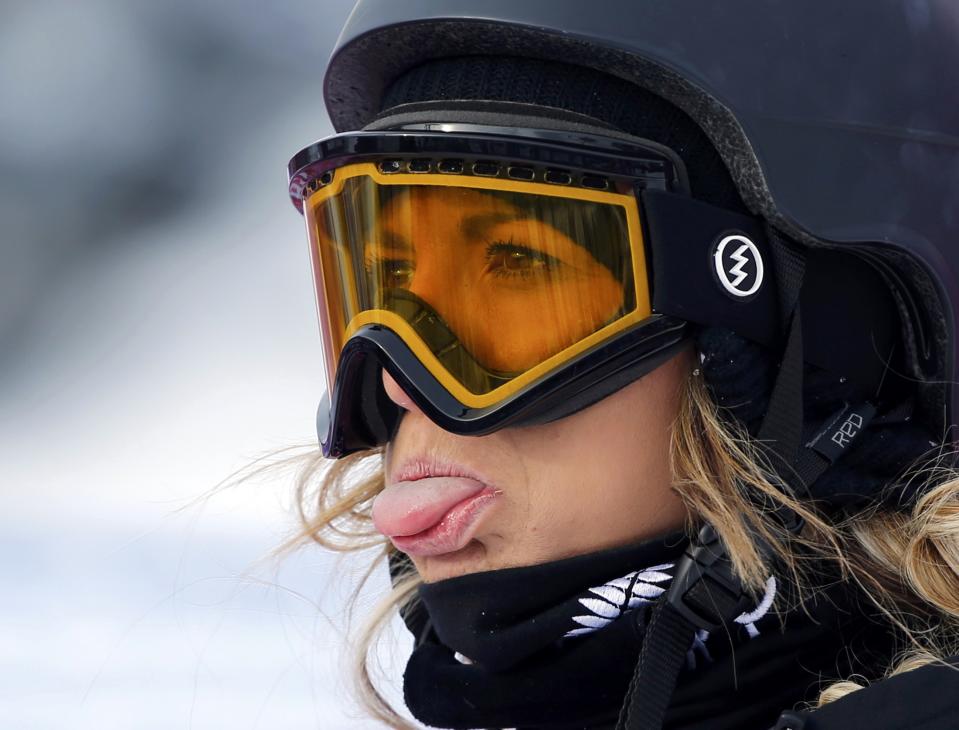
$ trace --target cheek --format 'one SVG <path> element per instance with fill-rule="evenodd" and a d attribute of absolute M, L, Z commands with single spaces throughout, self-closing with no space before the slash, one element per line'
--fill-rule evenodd
<path fill-rule="evenodd" d="M 680 528 L 686 517 L 685 505 L 673 490 L 669 461 L 671 427 L 678 409 L 678 384 L 685 371 L 686 358 L 681 357 L 590 408 L 553 424 L 517 430 L 518 447 L 524 451 L 530 471 L 529 518 L 530 533 L 552 546 L 552 559 L 649 538 Z"/>
<path fill-rule="evenodd" d="M 472 288 L 460 287 L 461 303 L 450 322 L 472 353 L 489 368 L 506 372 L 514 372 L 527 370 L 596 331 L 608 322 L 622 307 L 623 289 L 609 273 L 575 280 L 555 289 L 491 286 Z"/>

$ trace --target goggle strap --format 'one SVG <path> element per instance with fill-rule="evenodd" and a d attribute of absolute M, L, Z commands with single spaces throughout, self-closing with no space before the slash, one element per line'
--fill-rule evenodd
<path fill-rule="evenodd" d="M 771 252 L 761 221 L 676 194 L 652 190 L 642 192 L 643 216 L 647 232 L 647 247 L 652 273 L 652 307 L 654 312 L 674 316 L 700 325 L 726 327 L 754 342 L 773 347 L 780 343 L 780 305 L 775 277 L 770 266 Z M 723 288 L 715 269 L 714 252 L 721 240 L 730 235 L 739 235 L 753 242 L 766 268 L 762 283 L 756 292 L 747 296 L 733 296 Z"/>
<path fill-rule="evenodd" d="M 863 399 L 874 398 L 888 371 L 901 336 L 899 311 L 889 285 L 873 265 L 859 256 L 822 247 L 805 250 L 801 288 L 785 287 L 798 248 L 770 227 L 767 232 L 761 220 L 722 209 L 680 195 L 658 191 L 643 191 L 642 198 L 648 255 L 650 260 L 653 311 L 704 326 L 724 327 L 777 353 L 783 349 L 793 311 L 802 300 L 805 360 L 854 384 Z M 742 268 L 753 273 L 761 260 L 764 273 L 760 288 L 746 297 L 730 293 L 717 272 L 715 253 L 721 242 L 729 236 L 741 236 L 755 247 L 741 254 L 734 248 L 733 259 L 749 258 Z M 727 269 L 727 281 L 737 267 Z"/>

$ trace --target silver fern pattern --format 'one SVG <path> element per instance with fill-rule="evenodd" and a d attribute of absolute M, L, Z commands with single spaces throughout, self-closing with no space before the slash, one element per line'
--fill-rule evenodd
<path fill-rule="evenodd" d="M 591 633 L 604 627 L 630 610 L 644 603 L 650 603 L 661 595 L 665 590 L 665 586 L 672 578 L 670 571 L 674 566 L 673 562 L 655 566 L 639 571 L 635 571 L 599 586 L 588 589 L 591 595 L 578 600 L 590 613 L 573 617 L 573 621 L 579 625 L 566 633 L 564 637 L 573 637 Z"/>
<path fill-rule="evenodd" d="M 603 628 L 627 612 L 642 604 L 650 603 L 663 594 L 672 578 L 673 563 L 667 563 L 631 573 L 596 587 L 589 589 L 590 596 L 579 599 L 579 603 L 588 610 L 589 614 L 577 615 L 571 619 L 578 625 L 566 633 L 563 638 L 575 637 L 591 633 Z M 760 633 L 755 624 L 768 613 L 773 604 L 777 589 L 776 577 L 770 576 L 767 580 L 763 597 L 755 609 L 741 614 L 734 621 L 744 627 L 748 636 L 753 639 Z M 695 669 L 698 655 L 708 662 L 713 661 L 706 645 L 711 633 L 700 629 L 695 635 L 692 645 L 687 653 L 687 664 L 690 669 Z"/>

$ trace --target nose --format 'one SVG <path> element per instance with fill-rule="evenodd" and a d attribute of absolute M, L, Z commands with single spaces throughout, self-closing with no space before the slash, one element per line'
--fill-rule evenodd
<path fill-rule="evenodd" d="M 388 397 L 399 407 L 409 412 L 413 413 L 422 414 L 421 410 L 415 404 L 410 396 L 405 392 L 391 375 L 384 369 L 382 372 L 382 380 L 385 391 Z"/>
<path fill-rule="evenodd" d="M 418 272 L 408 289 L 408 291 L 438 314 L 442 319 L 448 323 L 451 314 L 448 299 L 448 294 L 444 296 L 427 276 L 420 276 Z"/>

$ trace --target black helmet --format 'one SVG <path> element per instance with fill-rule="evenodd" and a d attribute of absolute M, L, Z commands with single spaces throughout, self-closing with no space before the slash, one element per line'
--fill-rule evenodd
<path fill-rule="evenodd" d="M 959 58 L 947 5 L 934 3 L 878 4 L 864 0 L 811 8 L 753 0 L 735 8 L 689 1 L 662 3 L 610 0 L 598 8 L 587 3 L 540 0 L 426 0 L 397 3 L 387 0 L 360 0 L 340 36 L 325 78 L 324 93 L 331 120 L 338 131 L 361 129 L 378 118 L 391 100 L 403 99 L 392 113 L 418 105 L 395 86 L 427 83 L 409 77 L 440 59 L 506 57 L 572 65 L 577 71 L 593 70 L 612 79 L 612 85 L 597 88 L 593 109 L 604 107 L 611 116 L 629 113 L 630 98 L 610 94 L 630 88 L 667 101 L 684 114 L 662 121 L 666 127 L 681 115 L 692 120 L 719 154 L 745 206 L 793 239 L 811 247 L 843 248 L 868 258 L 890 287 L 901 318 L 904 377 L 918 381 L 919 408 L 924 420 L 938 433 L 955 420 L 955 321 L 959 296 L 959 172 L 959 115 L 948 73 Z M 469 69 L 461 67 L 457 95 L 470 85 Z M 444 101 L 442 84 L 420 90 Z M 692 173 L 708 179 L 715 169 L 689 166 Z"/>

